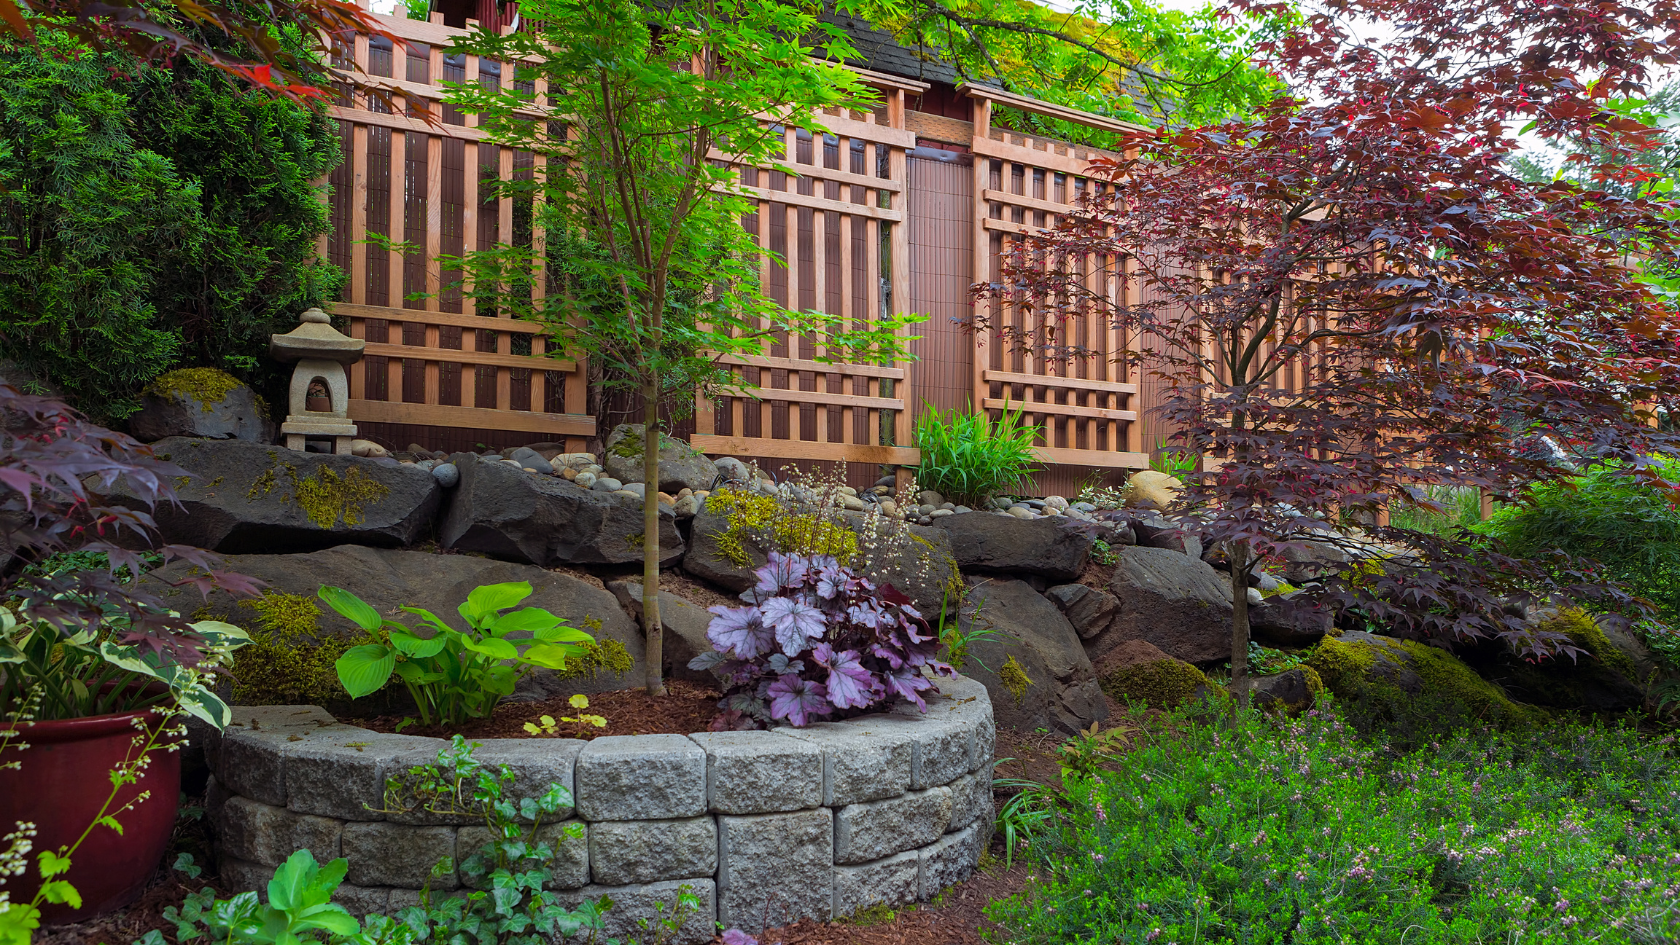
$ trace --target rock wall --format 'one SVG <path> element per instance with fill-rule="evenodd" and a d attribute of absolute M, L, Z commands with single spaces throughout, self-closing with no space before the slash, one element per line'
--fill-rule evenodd
<path fill-rule="evenodd" d="M 608 934 L 622 937 L 675 901 L 685 885 L 704 903 L 685 923 L 676 943 L 709 942 L 718 923 L 752 932 L 808 917 L 828 920 L 873 905 L 925 900 L 971 875 L 991 837 L 994 721 L 984 687 L 970 679 L 944 680 L 925 717 L 912 707 L 835 723 L 772 731 L 605 737 L 587 742 L 564 739 L 496 739 L 484 741 L 475 758 L 511 767 L 517 777 L 509 796 L 532 796 L 558 783 L 573 792 L 574 802 L 544 834 L 559 842 L 550 885 L 568 905 L 609 895 Z M 263 890 L 275 867 L 296 849 L 310 849 L 319 861 L 345 856 L 350 869 L 336 900 L 357 913 L 387 912 L 415 903 L 440 859 L 462 860 L 488 838 L 478 818 L 380 813 L 385 779 L 434 760 L 446 743 L 438 739 L 377 733 L 337 722 L 317 706 L 238 707 L 234 722 L 205 746 L 213 777 L 208 804 L 227 891 Z M 449 895 L 462 889 L 458 872 L 431 881 L 434 894 Z M 580 839 L 560 831 L 572 823 L 584 829 Z"/>

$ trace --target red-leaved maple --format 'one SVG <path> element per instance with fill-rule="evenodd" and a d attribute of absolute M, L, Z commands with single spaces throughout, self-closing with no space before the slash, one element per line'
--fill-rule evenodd
<path fill-rule="evenodd" d="M 1635 278 L 1640 259 L 1673 262 L 1680 247 L 1672 202 L 1627 198 L 1565 181 L 1530 185 L 1506 170 L 1519 131 L 1603 145 L 1593 153 L 1627 156 L 1657 143 L 1652 129 L 1607 110 L 1606 97 L 1645 94 L 1656 69 L 1674 66 L 1680 46 L 1680 9 L 1673 0 L 1549 0 L 1329 0 L 1265 52 L 1293 91 L 1252 120 L 1134 134 L 1123 157 L 1095 162 L 1083 212 L 1012 246 L 998 283 L 976 287 L 979 295 L 1034 312 L 1029 332 L 978 324 L 1043 357 L 1082 358 L 1056 331 L 1061 317 L 1093 308 L 1154 340 L 1141 355 L 1145 368 L 1170 381 L 1164 412 L 1185 449 L 1218 461 L 1185 495 L 1196 529 L 1229 557 L 1234 580 L 1232 680 L 1244 694 L 1249 626 L 1245 590 L 1258 561 L 1323 538 L 1351 511 L 1411 500 L 1427 506 L 1426 485 L 1475 486 L 1518 501 L 1525 486 L 1569 474 L 1530 445 L 1545 435 L 1586 460 L 1624 463 L 1633 475 L 1655 476 L 1646 457 L 1673 447 L 1676 439 L 1651 425 L 1656 413 L 1680 408 L 1680 317 Z M 1568 646 L 1528 630 L 1516 613 L 1546 597 L 1627 602 L 1578 562 L 1517 560 L 1455 540 L 1373 525 L 1369 535 L 1396 552 L 1381 565 L 1328 579 L 1309 596 L 1314 605 L 1350 609 L 1397 634 L 1443 643 L 1494 636 L 1531 657 Z M 1578 179 L 1610 182 L 1630 165 L 1609 162 Z M 1359 21 L 1386 24 L 1387 40 L 1358 40 Z"/>

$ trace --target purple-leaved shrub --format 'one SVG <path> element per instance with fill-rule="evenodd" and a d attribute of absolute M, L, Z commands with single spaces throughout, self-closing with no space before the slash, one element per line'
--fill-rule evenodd
<path fill-rule="evenodd" d="M 938 640 L 906 596 L 889 584 L 876 585 L 827 556 L 804 556 L 771 552 L 767 564 L 756 571 L 757 584 L 741 595 L 748 607 L 713 606 L 708 636 L 715 649 L 691 660 L 690 668 L 711 670 L 722 680 L 724 692 L 714 730 L 758 728 L 778 721 L 801 728 L 815 721 L 842 718 L 880 708 L 902 698 L 926 710 L 921 692 L 938 690 L 928 674 L 955 676 L 954 668 L 936 659 Z"/>

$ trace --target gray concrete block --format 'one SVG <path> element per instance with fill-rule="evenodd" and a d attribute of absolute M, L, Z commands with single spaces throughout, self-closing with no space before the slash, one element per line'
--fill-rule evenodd
<path fill-rule="evenodd" d="M 535 843 L 547 843 L 553 850 L 553 857 L 547 863 L 538 865 L 549 870 L 550 875 L 543 888 L 554 890 L 568 890 L 581 888 L 591 882 L 589 855 L 589 826 L 580 821 L 546 823 L 539 827 L 531 841 Z M 458 868 L 493 839 L 490 830 L 482 826 L 460 828 L 456 842 Z M 462 883 L 465 887 L 475 885 L 464 869 L 457 869 Z"/>
<path fill-rule="evenodd" d="M 820 745 L 777 732 L 737 732 L 699 733 L 688 736 L 706 752 L 708 809 L 715 813 L 740 815 L 792 811 L 819 806 L 823 800 L 824 753 Z"/>
<path fill-rule="evenodd" d="M 683 735 L 662 735 L 608 736 L 590 741 L 577 756 L 574 771 L 577 814 L 587 821 L 620 821 L 689 818 L 706 813 L 706 755 L 703 749 Z"/>
<path fill-rule="evenodd" d="M 947 832 L 961 829 L 981 820 L 990 821 L 995 819 L 996 811 L 993 801 L 992 780 L 992 769 L 989 764 L 979 772 L 964 776 L 948 785 L 952 793 L 952 815 L 947 827 Z"/>
<path fill-rule="evenodd" d="M 407 769 L 397 764 L 398 758 L 411 758 L 415 752 L 436 752 L 447 745 L 443 740 L 354 730 L 345 733 L 328 727 L 288 745 L 285 757 L 285 778 L 287 805 L 291 810 L 350 821 L 383 821 L 385 777 Z"/>
<path fill-rule="evenodd" d="M 346 823 L 340 838 L 340 850 L 349 862 L 347 881 L 358 886 L 388 886 L 419 888 L 430 882 L 433 889 L 443 890 L 454 889 L 459 885 L 455 867 L 456 845 L 456 829 L 448 826 L 420 826 L 373 822 Z M 450 861 L 447 870 L 434 878 L 432 869 L 446 859 Z"/>
<path fill-rule="evenodd" d="M 718 842 L 717 826 L 711 815 L 687 819 L 650 821 L 595 822 L 589 830 L 589 857 L 591 874 L 595 883 L 603 885 L 636 885 L 660 881 L 715 874 L 717 870 Z"/>
<path fill-rule="evenodd" d="M 229 724 L 214 739 L 214 746 L 207 746 L 206 757 L 212 772 L 231 793 L 278 806 L 286 806 L 283 758 L 290 745 L 303 735 L 331 728 L 347 731 L 363 731 L 340 724 L 321 707 L 312 706 L 234 706 Z"/>
<path fill-rule="evenodd" d="M 388 887 L 361 887 L 346 883 L 340 885 L 334 892 L 332 901 L 342 906 L 355 917 L 362 918 L 374 913 L 389 914 L 391 898 L 396 891 Z"/>
<path fill-rule="evenodd" d="M 833 912 L 832 875 L 835 824 L 831 810 L 820 808 L 793 813 L 719 817 L 718 919 L 726 928 L 737 927 L 750 934 L 805 918 L 828 919 Z"/>
<path fill-rule="evenodd" d="M 849 720 L 847 724 L 867 734 L 890 733 L 909 737 L 912 745 L 910 788 L 918 790 L 947 784 L 962 774 L 970 772 L 975 750 L 977 720 L 959 717 L 924 717 L 885 714 L 865 716 Z"/>
<path fill-rule="evenodd" d="M 254 891 L 258 893 L 260 899 L 266 901 L 266 888 L 275 870 L 262 864 L 241 860 L 232 856 L 223 856 L 218 859 L 220 887 L 230 894 Z"/>
<path fill-rule="evenodd" d="M 857 864 L 875 860 L 932 843 L 945 833 L 952 811 L 952 796 L 949 788 L 941 786 L 924 791 L 910 792 L 897 798 L 850 805 L 835 812 L 835 862 L 843 864 Z"/>
<path fill-rule="evenodd" d="M 389 892 L 388 902 L 385 913 L 395 918 L 402 909 L 421 906 L 423 889 L 391 888 Z M 464 898 L 469 894 L 465 888 L 447 891 L 431 890 L 430 899 L 434 906 L 445 899 Z"/>
<path fill-rule="evenodd" d="M 577 739 L 535 738 L 531 739 L 489 739 L 475 753 L 475 757 L 486 764 L 507 766 L 515 776 L 513 782 L 504 786 L 504 797 L 515 799 L 542 796 L 554 785 L 559 785 L 569 793 L 574 792 L 574 766 L 579 753 L 588 743 Z M 543 815 L 544 820 L 564 819 L 573 816 L 574 803 L 565 805 L 553 814 Z"/>
<path fill-rule="evenodd" d="M 339 840 L 342 824 L 334 819 L 296 813 L 283 808 L 236 796 L 227 798 L 213 818 L 219 839 L 221 854 L 271 868 L 279 866 L 297 850 L 308 849 L 320 864 L 339 856 Z"/>
<path fill-rule="evenodd" d="M 894 906 L 915 900 L 918 894 L 921 857 L 919 851 L 910 851 L 877 861 L 853 866 L 836 866 L 833 871 L 833 914 L 836 919 L 850 916 L 863 909 L 878 905 Z"/>
<path fill-rule="evenodd" d="M 990 838 L 991 829 L 989 824 L 977 824 L 949 834 L 919 851 L 921 862 L 919 899 L 925 901 L 932 898 L 945 888 L 968 879 L 976 869 L 984 848 L 982 837 Z"/>
<path fill-rule="evenodd" d="M 686 913 L 674 935 L 664 940 L 671 945 L 704 945 L 713 941 L 717 922 L 717 889 L 711 878 L 694 878 L 634 886 L 611 886 L 593 885 L 555 895 L 560 905 L 574 909 L 584 900 L 596 901 L 608 896 L 614 904 L 604 917 L 606 936 L 648 942 L 656 941 L 655 934 L 661 920 L 672 916 L 679 900 L 679 893 L 684 887 L 701 902 L 699 907 Z M 571 941 L 587 941 L 581 934 Z"/>
<path fill-rule="evenodd" d="M 858 728 L 854 722 L 816 723 L 804 728 L 777 728 L 776 732 L 818 745 L 824 751 L 824 777 L 823 804 L 832 807 L 898 796 L 909 788 L 914 749 L 909 735 Z"/>

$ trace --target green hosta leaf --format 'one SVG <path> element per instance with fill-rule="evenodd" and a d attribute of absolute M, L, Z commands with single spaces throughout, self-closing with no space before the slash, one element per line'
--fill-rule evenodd
<path fill-rule="evenodd" d="M 434 613 L 424 608 L 404 606 L 400 610 L 419 616 L 436 630 L 438 636 L 446 637 L 452 634 L 458 634 L 456 630 Z"/>
<path fill-rule="evenodd" d="M 503 639 L 492 637 L 481 640 L 463 639 L 463 645 L 468 649 L 499 660 L 510 660 L 519 658 L 519 652 L 513 644 Z"/>
<path fill-rule="evenodd" d="M 525 632 L 535 634 L 541 631 L 554 627 L 562 622 L 560 618 L 546 610 L 534 607 L 521 609 L 504 615 L 491 622 L 486 629 L 498 636 L 505 636 L 511 633 Z"/>
<path fill-rule="evenodd" d="M 460 614 L 475 627 L 483 625 L 498 612 L 516 606 L 533 592 L 531 584 L 523 581 L 481 586 L 470 592 L 467 599 L 458 609 Z"/>
<path fill-rule="evenodd" d="M 539 643 L 528 647 L 522 655 L 522 660 L 529 664 L 556 670 L 564 669 L 568 661 L 582 655 L 586 651 L 580 646 L 561 643 Z"/>
<path fill-rule="evenodd" d="M 220 621 L 206 620 L 191 623 L 190 627 L 202 636 L 213 646 L 224 646 L 235 649 L 252 641 L 246 631 L 235 625 Z"/>
<path fill-rule="evenodd" d="M 390 636 L 391 644 L 397 651 L 410 658 L 421 659 L 432 657 L 443 651 L 448 641 L 447 637 L 441 634 L 428 638 L 422 638 L 405 631 L 393 631 Z"/>
<path fill-rule="evenodd" d="M 337 612 L 370 633 L 379 630 L 385 623 L 376 610 L 347 590 L 327 585 L 323 585 L 318 591 L 318 596 Z"/>
<path fill-rule="evenodd" d="M 534 634 L 534 638 L 544 643 L 590 643 L 595 641 L 590 634 L 567 625 L 563 625 L 552 627 Z"/>
<path fill-rule="evenodd" d="M 389 679 L 396 665 L 396 653 L 387 646 L 376 644 L 366 644 L 351 648 L 336 661 L 335 666 L 342 686 L 352 698 L 359 698 L 379 690 Z"/>

